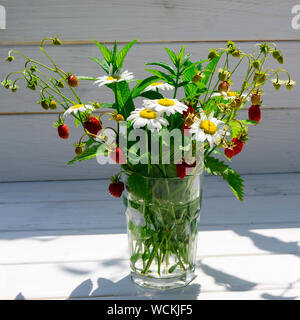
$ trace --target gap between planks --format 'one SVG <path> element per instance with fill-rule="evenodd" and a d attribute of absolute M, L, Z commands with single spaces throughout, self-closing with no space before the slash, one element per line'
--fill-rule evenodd
<path fill-rule="evenodd" d="M 245 39 L 241 40 L 234 39 L 222 40 L 212 40 L 206 39 L 204 40 L 166 40 L 144 41 L 138 41 L 138 44 L 163 44 L 198 43 L 215 43 L 213 42 L 221 43 L 225 43 L 229 40 L 233 41 L 237 43 L 244 43 L 251 42 L 249 43 L 264 42 L 300 42 L 300 39 L 255 39 L 249 40 Z M 39 41 L 9 42 L 11 41 L 0 41 L 0 46 L 39 46 L 41 42 Z M 94 44 L 94 40 L 78 40 L 74 41 L 62 40 L 64 45 L 69 45 L 67 46 L 76 45 L 85 45 Z M 115 41 L 103 41 L 99 40 L 100 43 L 107 45 L 113 45 Z M 118 44 L 128 44 L 132 40 L 124 41 L 117 41 Z M 52 45 L 51 43 L 47 45 Z"/>

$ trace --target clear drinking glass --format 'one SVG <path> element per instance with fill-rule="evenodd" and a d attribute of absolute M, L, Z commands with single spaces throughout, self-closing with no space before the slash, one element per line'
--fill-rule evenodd
<path fill-rule="evenodd" d="M 170 289 L 185 286 L 195 278 L 195 265 L 197 249 L 197 240 L 203 185 L 203 171 L 199 174 L 188 176 L 182 179 L 178 178 L 152 178 L 139 176 L 135 174 L 125 176 L 126 191 L 123 198 L 126 207 L 131 275 L 133 281 L 140 286 L 161 289 Z"/>

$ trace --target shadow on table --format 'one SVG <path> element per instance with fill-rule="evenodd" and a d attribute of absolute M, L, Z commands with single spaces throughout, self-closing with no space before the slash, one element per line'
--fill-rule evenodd
<path fill-rule="evenodd" d="M 300 247 L 297 242 L 294 241 L 288 242 L 283 241 L 275 237 L 271 237 L 263 235 L 245 228 L 234 228 L 233 231 L 240 236 L 249 238 L 253 243 L 256 247 L 262 250 L 277 254 L 292 254 L 298 256 L 300 256 Z"/>
<path fill-rule="evenodd" d="M 68 299 L 80 299 L 81 297 L 88 298 L 115 299 L 136 299 L 140 300 L 147 299 L 156 299 L 161 300 L 170 299 L 172 300 L 183 299 L 196 300 L 200 292 L 200 284 L 191 284 L 184 288 L 176 289 L 165 291 L 158 291 L 149 289 L 145 289 L 134 284 L 131 280 L 129 275 L 116 282 L 103 278 L 98 278 L 97 283 L 96 289 L 93 289 L 94 285 L 91 279 L 88 279 L 83 282 L 72 291 Z"/>

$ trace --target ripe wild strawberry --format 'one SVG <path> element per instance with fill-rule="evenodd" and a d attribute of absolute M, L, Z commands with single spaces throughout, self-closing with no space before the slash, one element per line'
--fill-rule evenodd
<path fill-rule="evenodd" d="M 102 126 L 98 118 L 94 117 L 91 117 L 91 118 L 85 121 L 84 124 L 85 129 L 90 133 L 94 135 L 97 135 L 98 133 L 102 128 Z"/>
<path fill-rule="evenodd" d="M 225 148 L 224 151 L 225 154 L 227 158 L 231 159 L 235 154 L 235 151 L 234 150 L 229 148 Z"/>
<path fill-rule="evenodd" d="M 57 127 L 59 137 L 63 139 L 68 139 L 69 137 L 69 127 L 68 129 L 67 125 L 63 124 Z"/>
<path fill-rule="evenodd" d="M 183 111 L 182 116 L 182 118 L 186 118 L 188 115 L 189 114 L 194 114 L 194 112 L 195 112 L 193 107 L 190 105 L 188 105 L 188 109 L 185 111 Z"/>
<path fill-rule="evenodd" d="M 111 195 L 117 198 L 120 198 L 124 190 L 124 183 L 120 181 L 119 182 L 113 183 L 112 182 L 109 186 L 109 191 Z"/>
<path fill-rule="evenodd" d="M 231 148 L 226 148 L 225 147 L 224 152 L 226 156 L 227 157 L 231 159 L 234 155 L 235 156 L 241 152 L 243 148 L 244 144 L 244 142 L 240 140 L 241 138 L 240 139 L 236 137 L 232 139 L 232 143 L 235 145 Z"/>
<path fill-rule="evenodd" d="M 237 138 L 233 138 L 232 141 L 235 145 L 233 149 L 235 153 L 235 155 L 236 155 L 242 151 L 244 144 L 244 142 L 243 142 Z"/>
<path fill-rule="evenodd" d="M 253 105 L 249 108 L 248 113 L 249 120 L 256 121 L 258 123 L 260 121 L 261 117 L 261 111 L 259 105 Z"/>
<path fill-rule="evenodd" d="M 183 163 L 181 164 L 176 164 L 177 176 L 182 179 L 186 176 L 186 168 L 184 164 Z"/>
<path fill-rule="evenodd" d="M 227 81 L 223 81 L 219 84 L 218 89 L 218 90 L 220 93 L 224 92 L 228 92 L 229 88 L 229 83 Z"/>
<path fill-rule="evenodd" d="M 114 151 L 110 153 L 110 158 L 116 162 L 118 164 L 126 164 L 126 158 L 124 153 L 121 149 L 117 147 Z"/>
<path fill-rule="evenodd" d="M 77 77 L 73 75 L 71 75 L 67 78 L 68 84 L 72 87 L 77 87 L 79 85 L 79 81 Z"/>

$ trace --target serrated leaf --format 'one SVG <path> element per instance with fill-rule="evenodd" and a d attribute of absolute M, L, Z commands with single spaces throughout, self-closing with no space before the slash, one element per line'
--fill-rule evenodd
<path fill-rule="evenodd" d="M 102 154 L 106 154 L 100 149 L 99 150 L 100 144 L 98 144 L 94 146 L 85 150 L 80 156 L 77 156 L 70 161 L 69 160 L 68 165 L 74 164 L 75 162 L 87 160 L 94 158 L 98 155 Z"/>
<path fill-rule="evenodd" d="M 150 69 L 144 69 L 147 71 L 153 74 L 159 78 L 160 79 L 161 79 L 174 86 L 175 84 L 175 80 L 174 82 L 173 78 L 166 74 L 158 70 Z"/>
<path fill-rule="evenodd" d="M 120 50 L 117 56 L 116 60 L 116 64 L 117 68 L 121 68 L 125 59 L 125 58 L 127 54 L 131 48 L 138 40 L 139 39 L 136 39 L 129 43 Z"/>
<path fill-rule="evenodd" d="M 147 182 L 145 178 L 138 174 L 134 173 L 133 173 L 129 175 L 127 182 L 130 192 L 141 199 L 145 199 L 148 195 L 149 194 L 149 190 L 147 188 Z"/>
<path fill-rule="evenodd" d="M 144 64 L 147 65 L 154 65 L 159 66 L 167 70 L 171 73 L 175 75 L 176 74 L 174 69 L 168 64 L 164 62 L 151 62 Z"/>
<path fill-rule="evenodd" d="M 91 60 L 96 62 L 106 73 L 109 73 L 109 66 L 105 59 L 95 58 L 90 58 Z"/>
<path fill-rule="evenodd" d="M 244 182 L 238 173 L 222 161 L 210 156 L 206 156 L 205 159 L 205 167 L 207 172 L 213 175 L 219 175 L 223 177 L 223 179 L 227 182 L 235 196 L 241 201 L 243 200 L 244 192 Z"/>
<path fill-rule="evenodd" d="M 129 116 L 130 112 L 134 110 L 135 108 L 132 98 L 130 89 L 128 83 L 125 81 L 120 81 L 122 82 L 117 82 L 115 83 L 115 87 L 117 91 L 117 99 L 119 107 L 119 113 L 123 115 L 125 119 Z"/>
<path fill-rule="evenodd" d="M 107 63 L 110 64 L 111 60 L 112 62 L 112 58 L 113 54 L 112 51 L 105 46 L 101 44 L 96 40 L 94 40 L 95 43 L 98 47 L 102 53 L 103 56 Z"/>

